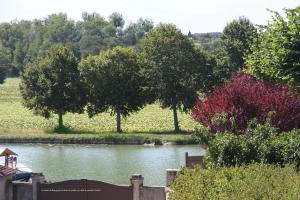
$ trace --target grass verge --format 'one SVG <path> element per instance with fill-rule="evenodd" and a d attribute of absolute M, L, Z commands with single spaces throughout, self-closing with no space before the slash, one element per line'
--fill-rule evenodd
<path fill-rule="evenodd" d="M 0 143 L 49 143 L 72 144 L 77 144 L 75 143 L 84 144 L 153 144 L 160 145 L 169 142 L 176 144 L 196 144 L 196 142 L 191 135 L 175 134 L 167 134 L 159 133 L 161 134 L 139 133 L 124 133 L 118 134 L 113 132 L 97 133 L 87 133 L 83 132 L 77 133 L 52 133 L 48 131 L 23 130 L 0 129 Z"/>

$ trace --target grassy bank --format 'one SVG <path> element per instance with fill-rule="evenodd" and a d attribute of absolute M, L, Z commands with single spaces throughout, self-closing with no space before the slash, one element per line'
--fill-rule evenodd
<path fill-rule="evenodd" d="M 126 139 L 137 139 L 143 141 L 149 141 L 160 140 L 164 142 L 171 141 L 176 141 L 180 143 L 188 141 L 188 143 L 192 142 L 190 135 L 179 135 L 173 134 L 173 120 L 172 111 L 167 109 L 161 109 L 158 104 L 153 104 L 147 106 L 139 112 L 133 114 L 125 119 L 122 119 L 122 129 L 125 133 L 119 134 L 114 133 L 115 129 L 115 117 L 107 113 L 100 114 L 92 118 L 88 118 L 87 114 L 73 114 L 69 113 L 64 116 L 64 124 L 69 129 L 59 134 L 55 133 L 55 128 L 57 124 L 57 116 L 53 115 L 49 120 L 42 117 L 34 115 L 31 111 L 23 107 L 22 103 L 22 99 L 19 92 L 19 85 L 20 79 L 16 78 L 8 78 L 3 85 L 0 85 L 0 141 L 12 139 L 28 141 L 41 139 L 48 140 L 53 140 L 57 139 L 66 141 L 71 140 L 85 140 L 106 141 L 109 139 L 112 141 L 123 141 Z M 198 124 L 191 119 L 190 114 L 180 113 L 179 118 L 181 129 L 187 132 L 192 132 Z"/>

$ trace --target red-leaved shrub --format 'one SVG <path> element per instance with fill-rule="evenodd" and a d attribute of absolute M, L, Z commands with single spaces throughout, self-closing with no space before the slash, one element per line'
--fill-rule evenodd
<path fill-rule="evenodd" d="M 282 131 L 289 131 L 300 126 L 300 99 L 293 89 L 286 85 L 259 80 L 248 74 L 240 73 L 231 78 L 229 82 L 215 89 L 212 94 L 203 100 L 198 99 L 195 106 L 192 111 L 193 118 L 200 123 L 211 128 L 215 132 L 219 131 L 223 132 L 227 130 L 237 134 L 244 133 L 247 127 L 247 124 L 251 119 L 256 118 L 260 124 L 264 122 L 271 116 L 271 122 L 273 126 L 278 128 Z"/>

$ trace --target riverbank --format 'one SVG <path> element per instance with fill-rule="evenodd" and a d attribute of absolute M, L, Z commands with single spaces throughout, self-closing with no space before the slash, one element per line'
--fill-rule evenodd
<path fill-rule="evenodd" d="M 26 130 L 16 130 L 12 133 L 11 130 L 0 129 L 0 143 L 32 143 L 55 144 L 117 144 L 140 145 L 152 145 L 175 144 L 181 145 L 188 144 L 197 144 L 193 138 L 190 134 L 180 134 L 158 133 L 154 134 L 148 133 L 120 133 L 122 134 L 112 132 L 102 133 L 47 133 L 46 131 Z"/>

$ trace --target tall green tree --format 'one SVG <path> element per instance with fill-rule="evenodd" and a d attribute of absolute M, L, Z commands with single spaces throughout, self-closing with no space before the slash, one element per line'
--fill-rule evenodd
<path fill-rule="evenodd" d="M 7 49 L 8 53 L 9 66 L 8 73 L 13 76 L 19 75 L 19 72 L 22 71 L 29 59 L 26 57 L 29 57 L 28 49 L 35 36 L 35 30 L 33 26 L 31 21 L 21 20 L 23 21 L 14 21 L 10 23 L 4 23 L 0 24 L 0 40 L 3 46 Z"/>
<path fill-rule="evenodd" d="M 119 28 L 123 28 L 123 27 L 125 23 L 125 21 L 123 17 L 120 13 L 115 12 L 113 13 L 109 16 L 109 22 L 113 24 L 115 27 Z"/>
<path fill-rule="evenodd" d="M 151 90 L 156 98 L 161 104 L 163 108 L 171 108 L 173 113 L 175 132 L 180 132 L 179 123 L 177 113 L 178 109 L 186 111 L 192 107 L 193 107 L 197 96 L 197 92 L 205 91 L 208 87 L 208 83 L 207 79 L 211 76 L 211 72 L 212 66 L 209 67 L 206 56 L 202 51 L 197 51 L 188 37 L 185 35 L 173 25 L 169 24 L 161 24 L 148 34 L 147 34 L 141 45 L 141 57 L 144 67 L 144 74 Z"/>
<path fill-rule="evenodd" d="M 144 38 L 147 33 L 151 31 L 154 27 L 153 21 L 152 20 L 139 18 L 137 21 L 137 22 L 129 24 L 128 27 L 125 28 L 122 34 L 122 40 L 124 45 L 134 46 L 138 44 L 140 40 Z"/>
<path fill-rule="evenodd" d="M 0 43 L 0 84 L 4 83 L 5 77 L 6 79 L 7 69 L 8 69 L 10 65 L 9 60 L 9 55 L 8 55 L 9 53 L 7 49 L 3 46 L 1 42 Z"/>
<path fill-rule="evenodd" d="M 109 23 L 102 16 L 97 13 L 90 13 L 84 12 L 83 14 L 82 12 L 82 17 L 83 21 L 78 22 L 77 26 L 80 32 L 81 36 L 79 43 L 80 50 L 82 58 L 86 58 L 89 55 L 98 55 L 101 50 L 106 49 L 105 37 L 106 39 L 107 35 L 109 35 L 114 34 L 115 30 L 115 26 L 112 24 L 108 28 Z M 106 31 L 104 27 L 108 27 Z M 110 34 L 105 34 L 108 33 Z"/>
<path fill-rule="evenodd" d="M 232 21 L 226 25 L 221 35 L 220 39 L 214 40 L 214 44 L 212 43 L 209 45 L 216 45 L 210 53 L 211 59 L 214 63 L 213 76 L 211 80 L 213 85 L 217 86 L 222 84 L 230 79 L 234 73 L 244 69 L 245 65 L 245 59 L 247 55 L 251 53 L 251 46 L 256 40 L 258 34 L 256 28 L 250 21 L 250 20 L 244 17 L 240 17 L 239 19 Z M 207 48 L 204 43 L 204 47 Z"/>
<path fill-rule="evenodd" d="M 22 20 L 22 21 L 14 23 L 13 26 L 15 26 L 16 31 L 19 32 L 18 38 L 15 43 L 14 46 L 13 57 L 12 64 L 15 70 L 16 70 L 15 74 L 19 74 L 24 68 L 28 60 L 26 58 L 29 46 L 32 41 L 33 37 L 34 38 L 33 34 L 35 30 L 32 27 L 32 22 L 30 21 Z"/>
<path fill-rule="evenodd" d="M 224 55 L 224 59 L 228 61 L 227 66 L 222 66 L 222 68 L 229 68 L 224 70 L 229 71 L 229 77 L 233 73 L 241 69 L 245 66 L 245 58 L 251 51 L 251 46 L 257 36 L 257 30 L 250 20 L 244 17 L 240 17 L 240 18 L 229 23 L 225 27 L 221 36 L 221 44 L 226 54 Z M 228 60 L 225 56 L 228 55 Z M 219 54 L 223 52 L 218 51 Z M 217 55 L 220 56 L 220 54 Z"/>
<path fill-rule="evenodd" d="M 40 49 L 41 49 L 41 53 L 46 52 L 52 45 L 59 44 L 64 44 L 69 46 L 72 50 L 77 58 L 80 58 L 80 55 L 78 42 L 80 39 L 80 35 L 78 29 L 77 29 L 74 21 L 70 19 L 69 19 L 67 15 L 63 13 L 58 13 L 60 14 L 54 14 L 47 16 L 49 17 L 44 20 L 45 26 L 45 28 L 43 36 L 43 43 Z"/>
<path fill-rule="evenodd" d="M 9 72 L 14 71 L 15 67 L 13 64 L 16 42 L 17 44 L 20 40 L 22 34 L 15 23 L 2 23 L 0 26 L 0 40 L 2 44 L 7 51 L 7 57 L 9 65 Z"/>
<path fill-rule="evenodd" d="M 27 63 L 32 62 L 37 58 L 42 51 L 42 47 L 45 37 L 44 39 L 44 34 L 46 30 L 46 26 L 45 25 L 44 20 L 40 20 L 36 19 L 31 22 L 31 28 L 29 37 L 29 42 L 25 58 L 24 65 L 25 67 Z"/>
<path fill-rule="evenodd" d="M 285 10 L 285 16 L 281 16 L 278 12 L 273 12 L 273 20 L 269 22 L 269 24 L 263 28 L 262 32 L 258 40 L 257 44 L 253 45 L 253 53 L 248 57 L 247 62 L 250 72 L 257 77 L 264 79 L 285 83 L 298 88 L 298 91 L 300 91 L 300 20 L 300 6 L 296 9 L 289 9 Z"/>
<path fill-rule="evenodd" d="M 121 132 L 121 115 L 125 117 L 129 115 L 131 112 L 135 112 L 141 109 L 145 105 L 147 98 L 143 84 L 144 80 L 141 74 L 141 69 L 138 63 L 138 57 L 134 48 L 129 47 L 125 48 L 120 47 L 116 47 L 111 50 L 103 51 L 97 56 L 90 56 L 80 62 L 79 69 L 87 90 L 88 102 L 87 111 L 90 117 L 91 117 L 99 113 L 111 110 L 111 114 L 116 114 L 117 132 Z"/>
<path fill-rule="evenodd" d="M 49 119 L 51 111 L 52 112 L 59 115 L 59 128 L 63 128 L 63 116 L 66 112 L 81 113 L 86 102 L 85 94 L 84 92 L 82 83 L 80 82 L 79 73 L 77 66 L 77 61 L 71 50 L 62 44 L 58 44 L 51 47 L 46 53 L 44 57 L 38 57 L 35 62 L 28 64 L 24 72 L 21 76 L 21 81 L 20 88 L 21 94 L 24 100 L 24 106 L 34 111 L 35 114 L 39 114 Z"/>

